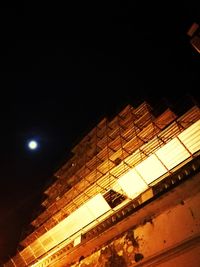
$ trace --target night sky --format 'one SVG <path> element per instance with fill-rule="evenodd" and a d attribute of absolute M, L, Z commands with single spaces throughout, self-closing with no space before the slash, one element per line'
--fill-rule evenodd
<path fill-rule="evenodd" d="M 33 211 L 38 207 L 42 191 L 55 171 L 62 165 L 69 155 L 72 147 L 105 116 L 110 117 L 117 114 L 126 104 L 131 104 L 136 107 L 145 100 L 157 105 L 165 99 L 174 105 L 178 99 L 180 104 L 181 95 L 192 95 L 196 100 L 199 96 L 200 74 L 200 55 L 191 47 L 187 33 L 193 22 L 199 23 L 197 3 L 193 1 L 180 1 L 179 6 L 169 2 L 153 3 L 149 1 L 103 1 L 92 2 L 82 1 L 45 2 L 36 0 L 21 2 L 16 6 L 3 7 L 1 17 L 1 104 L 1 147 L 0 210 L 0 260 L 13 254 L 22 233 L 22 227 L 30 221 Z M 37 138 L 41 147 L 36 151 L 27 150 L 27 141 L 31 138 Z"/>

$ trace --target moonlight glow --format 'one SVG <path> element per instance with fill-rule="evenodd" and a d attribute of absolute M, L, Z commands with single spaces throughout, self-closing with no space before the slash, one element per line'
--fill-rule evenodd
<path fill-rule="evenodd" d="M 38 143 L 36 141 L 32 140 L 28 143 L 28 147 L 32 150 L 33 150 L 37 149 L 38 145 Z"/>

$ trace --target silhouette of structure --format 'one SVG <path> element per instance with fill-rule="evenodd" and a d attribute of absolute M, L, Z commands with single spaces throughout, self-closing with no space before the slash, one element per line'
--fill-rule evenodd
<path fill-rule="evenodd" d="M 188 35 L 190 39 L 190 43 L 195 50 L 199 53 L 200 53 L 200 28 L 198 23 L 194 22 L 189 29 L 187 33 L 187 35 Z"/>

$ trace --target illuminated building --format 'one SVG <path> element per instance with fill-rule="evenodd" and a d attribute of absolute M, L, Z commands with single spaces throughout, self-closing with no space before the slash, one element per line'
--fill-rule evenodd
<path fill-rule="evenodd" d="M 42 203 L 43 211 L 31 223 L 34 230 L 21 241 L 18 253 L 5 263 L 5 267 L 14 267 L 32 266 L 36 267 L 55 266 L 87 267 L 102 266 L 124 267 L 139 266 L 178 266 L 197 267 L 200 261 L 200 176 L 199 172 L 200 162 L 200 108 L 194 104 L 181 114 L 177 115 L 172 109 L 168 108 L 157 114 L 149 103 L 144 102 L 136 107 L 128 105 L 112 119 L 103 118 L 73 149 L 73 156 L 55 173 L 56 181 L 45 190 L 46 199 Z"/>

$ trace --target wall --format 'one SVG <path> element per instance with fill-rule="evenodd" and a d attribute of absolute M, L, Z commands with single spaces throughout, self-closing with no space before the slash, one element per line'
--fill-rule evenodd
<path fill-rule="evenodd" d="M 193 178 L 195 182 L 191 180 L 186 182 L 182 190 L 175 188 L 167 195 L 162 196 L 158 202 L 157 213 L 152 216 L 148 220 L 144 220 L 143 223 L 136 226 L 130 225 L 130 229 L 124 233 L 121 234 L 114 239 L 95 251 L 91 255 L 84 257 L 81 254 L 79 260 L 74 263 L 66 263 L 68 262 L 67 258 L 61 260 L 53 266 L 88 267 L 125 267 L 138 266 L 181 267 L 200 267 L 200 190 L 197 188 L 200 181 L 200 173 Z M 171 205 L 167 208 L 162 208 L 162 203 L 165 202 L 169 195 L 171 195 Z M 116 236 L 117 234 L 117 230 L 120 229 L 116 227 Z"/>

